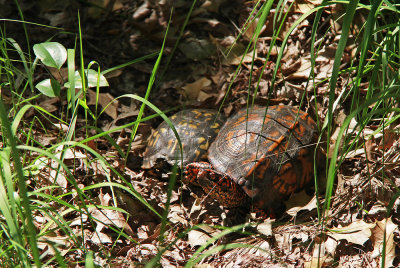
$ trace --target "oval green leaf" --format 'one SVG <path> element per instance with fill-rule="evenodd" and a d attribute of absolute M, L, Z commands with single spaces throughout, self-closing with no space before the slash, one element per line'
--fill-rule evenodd
<path fill-rule="evenodd" d="M 85 82 L 86 82 L 88 88 L 92 88 L 97 86 L 97 81 L 100 76 L 99 87 L 109 86 L 109 85 L 104 75 L 100 74 L 96 71 L 92 69 L 86 69 L 85 72 L 86 78 Z M 82 79 L 80 74 L 77 70 L 75 73 L 75 88 L 82 88 Z M 64 84 L 65 87 L 70 88 L 70 86 L 69 82 L 68 82 Z"/>
<path fill-rule="evenodd" d="M 60 94 L 60 85 L 57 80 L 51 79 L 45 79 L 37 84 L 36 87 L 40 92 L 49 97 L 53 97 L 61 95 Z"/>
<path fill-rule="evenodd" d="M 34 52 L 37 58 L 38 57 L 46 66 L 53 67 L 58 69 L 62 68 L 61 67 L 65 62 L 67 58 L 67 51 L 65 47 L 59 43 L 57 42 L 44 42 L 46 43 L 35 44 L 33 47 Z"/>

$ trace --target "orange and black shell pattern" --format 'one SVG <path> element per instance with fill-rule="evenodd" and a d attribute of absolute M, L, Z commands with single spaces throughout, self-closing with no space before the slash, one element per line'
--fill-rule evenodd
<path fill-rule="evenodd" d="M 225 120 L 224 116 L 216 111 L 207 109 L 187 109 L 179 112 L 173 115 L 169 118 L 176 129 L 182 144 L 183 150 L 183 162 L 177 161 L 178 167 L 182 164 L 184 166 L 192 162 L 207 160 L 207 154 L 209 146 L 215 138 Z M 152 168 L 157 160 L 166 161 L 171 165 L 175 164 L 176 160 L 181 160 L 180 146 L 174 133 L 166 122 L 162 122 L 150 137 L 144 155 L 143 168 Z"/>
<path fill-rule="evenodd" d="M 191 181 L 195 180 L 194 175 L 199 180 L 207 176 L 214 181 L 214 188 L 225 188 L 233 183 L 226 183 L 225 180 L 231 180 L 239 186 L 232 187 L 232 191 L 224 193 L 221 189 L 217 194 L 211 196 L 227 207 L 240 204 L 231 202 L 232 196 L 237 194 L 242 198 L 243 193 L 239 193 L 238 187 L 252 200 L 252 205 L 256 208 L 270 213 L 276 204 L 286 199 L 293 193 L 302 189 L 306 184 L 312 180 L 314 168 L 313 164 L 315 143 L 318 137 L 317 127 L 313 119 L 306 113 L 290 106 L 280 105 L 266 108 L 256 107 L 249 109 L 243 109 L 233 116 L 229 118 L 221 129 L 217 137 L 210 147 L 208 157 L 210 165 L 203 169 L 195 163 L 188 165 L 185 171 L 186 180 Z M 223 195 L 228 200 L 225 204 Z"/>

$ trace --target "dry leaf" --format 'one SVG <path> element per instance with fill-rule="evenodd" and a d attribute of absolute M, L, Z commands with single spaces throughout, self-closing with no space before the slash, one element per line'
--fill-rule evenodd
<path fill-rule="evenodd" d="M 380 263 L 382 263 L 382 252 L 384 241 L 386 246 L 385 249 L 385 267 L 391 267 L 394 259 L 396 257 L 395 250 L 394 236 L 394 232 L 398 226 L 392 222 L 391 218 L 387 219 L 377 222 L 376 227 L 372 230 L 373 236 L 372 238 L 374 243 L 374 250 L 372 253 L 372 257 L 375 258 L 380 257 Z M 385 231 L 386 233 L 386 237 L 384 237 Z"/>
<path fill-rule="evenodd" d="M 58 97 L 53 97 L 51 98 L 46 98 L 42 101 L 39 104 L 40 108 L 41 107 L 49 113 L 53 113 L 59 110 L 59 105 L 60 107 L 59 101 L 60 103 L 60 98 Z"/>
<path fill-rule="evenodd" d="M 256 228 L 258 232 L 258 233 L 262 234 L 266 236 L 272 236 L 272 222 L 274 222 L 274 220 L 268 219 L 264 221 L 264 222 L 257 225 Z"/>
<path fill-rule="evenodd" d="M 192 83 L 189 83 L 182 87 L 187 97 L 192 100 L 197 100 L 201 91 L 201 90 L 208 89 L 211 84 L 211 80 L 208 79 L 204 77 Z"/>
<path fill-rule="evenodd" d="M 188 240 L 189 244 L 193 247 L 198 246 L 200 246 L 206 243 L 206 242 L 212 237 L 207 234 L 203 232 L 196 230 L 191 230 L 188 234 Z"/>
<path fill-rule="evenodd" d="M 220 5 L 227 1 L 228 0 L 206 0 L 201 6 L 200 8 L 203 8 L 211 12 L 218 13 L 219 11 Z"/>
<path fill-rule="evenodd" d="M 180 223 L 185 226 L 189 225 L 188 224 L 188 222 L 185 217 L 185 212 L 182 207 L 178 204 L 174 204 L 170 206 L 169 210 L 168 219 L 173 223 Z"/>
<path fill-rule="evenodd" d="M 296 1 L 295 2 L 295 10 L 293 11 L 298 12 L 304 14 L 311 10 L 312 9 L 320 5 L 322 1 L 320 0 L 298 0 Z"/>
<path fill-rule="evenodd" d="M 136 10 L 131 17 L 135 20 L 140 20 L 148 16 L 151 12 L 150 5 L 148 1 L 144 1 L 142 5 L 138 8 Z"/>
<path fill-rule="evenodd" d="M 327 238 L 324 244 L 325 248 L 327 252 L 328 253 L 332 256 L 335 256 L 335 254 L 338 243 L 336 240 L 330 237 L 327 237 Z"/>
<path fill-rule="evenodd" d="M 212 44 L 212 42 L 207 39 L 201 39 L 189 38 L 181 42 L 178 47 L 187 58 L 194 60 L 199 60 L 208 59 L 214 55 L 216 54 L 216 48 L 214 44 Z"/>
<path fill-rule="evenodd" d="M 291 207 L 291 204 L 303 204 L 309 200 L 308 204 L 307 202 L 304 206 L 296 206 L 291 208 L 286 211 L 286 213 L 292 216 L 296 216 L 299 211 L 304 210 L 310 211 L 314 209 L 316 209 L 316 201 L 315 194 L 311 200 L 310 200 L 310 196 L 307 195 L 305 191 L 301 191 L 303 192 L 297 193 L 286 202 L 285 203 L 287 207 Z"/>
<path fill-rule="evenodd" d="M 98 103 L 103 109 L 106 108 L 104 111 L 105 113 L 115 120 L 118 116 L 118 111 L 119 103 L 118 101 L 114 101 L 115 99 L 111 94 L 107 93 L 99 93 L 98 99 Z M 96 105 L 97 100 L 96 93 L 96 92 L 90 89 L 88 89 L 89 100 L 87 103 L 88 107 L 90 105 Z"/>
<path fill-rule="evenodd" d="M 312 254 L 313 254 L 311 261 L 307 262 L 305 262 L 305 267 L 310 268 L 317 268 L 324 267 L 325 260 L 327 259 L 326 251 L 324 245 L 323 245 L 316 243 L 313 250 Z"/>
<path fill-rule="evenodd" d="M 63 150 L 64 148 L 64 146 L 60 146 L 58 147 L 57 147 L 55 151 L 56 151 L 55 156 L 56 158 L 61 159 L 61 155 L 62 155 L 64 159 L 83 159 L 87 158 L 87 156 L 79 151 L 76 150 L 76 148 L 69 148 L 65 150 Z M 61 151 L 62 150 L 64 151 Z"/>
<path fill-rule="evenodd" d="M 251 63 L 253 60 L 253 52 L 248 52 L 247 54 L 243 56 L 242 54 L 238 55 L 231 53 L 223 60 L 223 64 L 226 65 L 238 65 L 241 63 Z M 254 60 L 257 59 L 257 53 L 255 53 L 254 58 Z"/>
<path fill-rule="evenodd" d="M 133 230 L 130 227 L 126 221 L 124 216 L 121 212 L 111 209 L 104 209 L 90 208 L 91 215 L 97 220 L 97 224 L 96 231 L 101 232 L 105 226 L 109 225 L 113 225 L 124 230 L 127 234 L 132 235 L 134 234 Z M 99 195 L 100 202 L 102 206 L 108 206 L 111 200 L 111 196 L 108 193 L 103 195 L 101 191 Z"/>
<path fill-rule="evenodd" d="M 371 229 L 372 229 L 377 225 L 374 223 L 367 223 L 361 220 L 354 222 L 349 225 L 345 227 L 332 228 L 328 234 L 331 237 L 338 241 L 341 240 L 345 240 L 351 243 L 362 245 L 371 237 Z"/>

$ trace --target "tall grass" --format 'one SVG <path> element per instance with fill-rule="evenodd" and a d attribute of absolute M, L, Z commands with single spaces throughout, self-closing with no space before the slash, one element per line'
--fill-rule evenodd
<path fill-rule="evenodd" d="M 99 138 L 105 138 L 110 141 L 123 158 L 126 155 L 110 136 L 112 132 L 134 126 L 153 117 L 140 118 L 136 121 L 105 132 L 101 131 L 96 124 L 98 117 L 105 111 L 91 111 L 88 107 L 86 100 L 88 85 L 92 82 L 96 83 L 97 100 L 103 75 L 99 67 L 94 78 L 90 70 L 97 63 L 91 62 L 88 66 L 84 65 L 84 48 L 79 26 L 78 49 L 81 65 L 77 67 L 75 61 L 77 49 L 64 50 L 61 44 L 53 43 L 35 44 L 34 49 L 38 58 L 32 61 L 30 43 L 27 35 L 28 52 L 24 52 L 16 41 L 4 35 L 5 31 L 1 32 L 0 41 L 1 61 L 0 65 L 1 90 L 8 93 L 3 96 L 11 96 L 10 100 L 2 98 L 0 102 L 2 145 L 0 156 L 1 175 L 0 184 L 0 223 L 1 229 L 0 266 L 5 267 L 13 267 L 18 264 L 24 267 L 55 265 L 65 267 L 72 263 L 63 257 L 66 252 L 60 252 L 66 250 L 73 252 L 80 252 L 86 265 L 96 264 L 91 251 L 86 246 L 84 230 L 87 223 L 94 228 L 99 223 L 109 225 L 103 220 L 92 215 L 91 210 L 113 210 L 126 214 L 129 219 L 127 212 L 119 208 L 113 189 L 118 188 L 140 201 L 159 217 L 162 217 L 105 158 L 86 144 Z M 43 94 L 50 96 L 60 96 L 59 89 L 62 85 L 52 78 L 38 88 L 42 94 L 38 94 L 33 85 L 33 76 L 39 63 L 58 69 L 64 64 L 64 55 L 67 63 L 68 73 L 68 81 L 64 84 L 67 88 L 67 111 L 64 115 L 52 114 L 33 102 Z M 108 182 L 98 183 L 81 188 L 78 184 L 75 169 L 65 164 L 66 154 L 84 152 L 91 155 L 107 178 Z M 78 111 L 84 111 L 86 125 L 85 129 L 96 129 L 98 134 L 76 142 Z M 56 144 L 48 148 L 35 139 L 32 127 L 42 126 L 42 131 L 58 137 Z M 108 187 L 113 195 L 112 206 L 101 206 L 91 194 L 93 190 L 97 190 Z M 110 225 L 109 228 L 125 239 L 136 243 L 123 229 Z M 81 233 L 75 233 L 71 226 L 71 215 L 74 219 L 81 218 Z M 105 71 L 104 73 L 132 64 L 157 55 L 152 54 Z M 67 126 L 65 133 L 46 129 L 47 124 Z M 146 103 L 158 113 L 163 114 L 158 108 L 139 96 L 124 96 Z M 37 115 L 30 124 L 23 119 L 32 108 Z M 64 177 L 72 187 L 64 188 L 54 182 Z M 53 185 L 38 182 L 49 178 L 44 174 L 53 172 Z M 35 227 L 39 219 L 46 219 L 46 223 L 40 230 Z M 25 99 L 25 92 L 27 88 L 36 93 L 29 99 Z M 23 77 L 22 84 L 15 83 L 16 76 Z M 113 182 L 112 176 L 118 177 L 122 183 Z M 19 64 L 24 67 L 20 72 Z M 18 60 L 11 57 L 18 55 Z M 105 254 L 102 258 L 110 258 Z M 22 17 L 21 24 L 25 25 Z M 78 68 L 80 74 L 75 73 Z M 8 101 L 6 107 L 4 100 Z"/>

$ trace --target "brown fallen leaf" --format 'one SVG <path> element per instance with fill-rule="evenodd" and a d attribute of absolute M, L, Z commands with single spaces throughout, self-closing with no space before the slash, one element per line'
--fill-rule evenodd
<path fill-rule="evenodd" d="M 197 100 L 202 90 L 208 89 L 212 82 L 208 79 L 204 77 L 203 77 L 192 83 L 189 83 L 182 87 L 187 97 L 191 100 Z"/>
<path fill-rule="evenodd" d="M 232 52 L 223 60 L 223 64 L 226 65 L 238 65 L 241 63 L 251 63 L 253 60 L 253 52 L 251 51 L 244 55 L 245 54 L 236 54 L 233 52 Z M 255 53 L 254 58 L 254 60 L 257 59 L 257 53 Z"/>
<path fill-rule="evenodd" d="M 134 235 L 133 231 L 128 224 L 122 212 L 120 212 L 113 209 L 107 209 L 103 208 L 101 209 L 93 208 L 89 208 L 90 213 L 96 220 L 96 225 L 97 223 L 96 230 L 97 232 L 101 232 L 107 225 L 112 225 L 122 229 L 129 235 Z M 100 193 L 99 198 L 102 206 L 108 206 L 110 201 L 111 201 L 111 197 L 108 193 L 104 194 Z"/>
<path fill-rule="evenodd" d="M 303 13 L 303 14 L 320 5 L 322 1 L 320 0 L 299 0 L 295 1 L 295 7 L 294 11 L 296 12 Z"/>
<path fill-rule="evenodd" d="M 399 134 L 394 130 L 390 129 L 384 132 L 384 136 L 379 145 L 379 149 L 382 150 L 382 149 L 387 150 L 391 148 L 396 140 L 398 140 L 399 136 Z"/>
<path fill-rule="evenodd" d="M 99 93 L 98 100 L 98 104 L 103 108 L 105 113 L 115 120 L 118 116 L 118 112 L 119 102 L 113 100 L 115 99 L 111 94 L 107 93 Z M 88 89 L 89 100 L 87 104 L 88 105 L 96 105 L 96 92 L 90 89 Z"/>
<path fill-rule="evenodd" d="M 53 113 L 59 110 L 60 102 L 60 98 L 58 97 L 54 97 L 50 98 L 46 98 L 42 101 L 39 104 L 40 108 L 41 107 L 49 113 Z"/>

